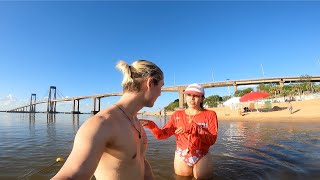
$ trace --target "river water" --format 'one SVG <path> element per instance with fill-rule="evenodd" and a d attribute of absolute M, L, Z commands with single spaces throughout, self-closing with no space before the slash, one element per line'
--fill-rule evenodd
<path fill-rule="evenodd" d="M 300 179 L 304 180 L 309 179 L 320 179 L 320 123 L 291 123 L 219 121 L 219 134 L 215 145 L 211 147 L 210 152 L 214 161 L 213 179 Z M 86 114 L 76 115 L 68 114 L 60 114 L 52 115 L 42 114 L 0 113 L 0 179 L 33 179 L 38 180 L 51 178 L 60 168 L 63 163 L 56 163 L 56 158 L 61 157 L 66 158 L 70 152 L 72 147 L 74 137 L 81 124 L 92 115 Z M 182 178 L 174 175 L 173 166 L 173 161 L 175 146 L 175 138 L 172 137 L 166 140 L 156 140 L 147 129 L 149 148 L 147 152 L 147 157 L 153 169 L 156 179 L 163 180 L 174 180 L 179 179 L 188 180 L 193 178 Z M 166 118 L 148 117 L 162 127 L 166 122 Z"/>

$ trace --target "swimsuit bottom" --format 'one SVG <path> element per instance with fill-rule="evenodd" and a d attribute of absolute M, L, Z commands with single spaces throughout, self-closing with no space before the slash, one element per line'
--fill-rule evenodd
<path fill-rule="evenodd" d="M 191 151 L 187 149 L 184 149 L 184 150 L 178 147 L 177 146 L 176 152 L 188 166 L 193 167 L 194 167 L 197 162 L 204 156 L 207 155 L 202 152 L 204 151 L 198 150 L 193 150 Z"/>

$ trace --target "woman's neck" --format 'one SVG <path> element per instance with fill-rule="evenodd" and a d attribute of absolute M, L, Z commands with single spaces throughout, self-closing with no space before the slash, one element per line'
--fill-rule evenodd
<path fill-rule="evenodd" d="M 193 108 L 189 108 L 185 110 L 187 111 L 186 112 L 189 116 L 193 116 L 198 114 L 202 109 L 201 108 L 197 109 Z"/>

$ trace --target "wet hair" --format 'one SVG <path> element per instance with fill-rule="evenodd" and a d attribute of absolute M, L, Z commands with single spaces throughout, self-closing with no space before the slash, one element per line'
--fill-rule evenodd
<path fill-rule="evenodd" d="M 123 73 L 124 77 L 123 78 L 122 85 L 124 93 L 125 92 L 138 92 L 141 90 L 141 86 L 142 82 L 148 78 L 152 78 L 152 82 L 156 85 L 158 85 L 159 81 L 163 80 L 163 73 L 161 69 L 158 66 L 151 62 L 146 60 L 138 60 L 129 65 L 125 62 L 121 60 L 117 63 L 116 68 Z"/>

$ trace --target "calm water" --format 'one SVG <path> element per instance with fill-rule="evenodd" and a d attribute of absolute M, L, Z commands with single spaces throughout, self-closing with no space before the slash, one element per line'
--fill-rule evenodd
<path fill-rule="evenodd" d="M 219 121 L 219 135 L 216 143 L 210 150 L 214 160 L 214 164 L 213 179 L 320 179 L 320 124 L 296 123 L 283 123 Z M 33 115 L 27 114 L 0 113 L 0 179 L 48 179 L 54 175 L 61 167 L 61 163 L 55 163 L 56 157 L 67 157 L 72 147 L 73 139 L 81 124 L 92 115 L 82 115 L 60 114 L 53 116 L 48 116 L 45 114 L 37 114 Z M 192 179 L 176 177 L 173 170 L 173 159 L 175 147 L 175 139 L 171 138 L 161 141 L 156 140 L 147 130 L 149 142 L 149 148 L 147 152 L 147 157 L 151 164 L 154 173 L 157 179 L 163 180 L 178 179 Z M 148 117 L 154 120 L 161 126 L 165 124 L 165 119 L 156 119 L 156 117 Z"/>

